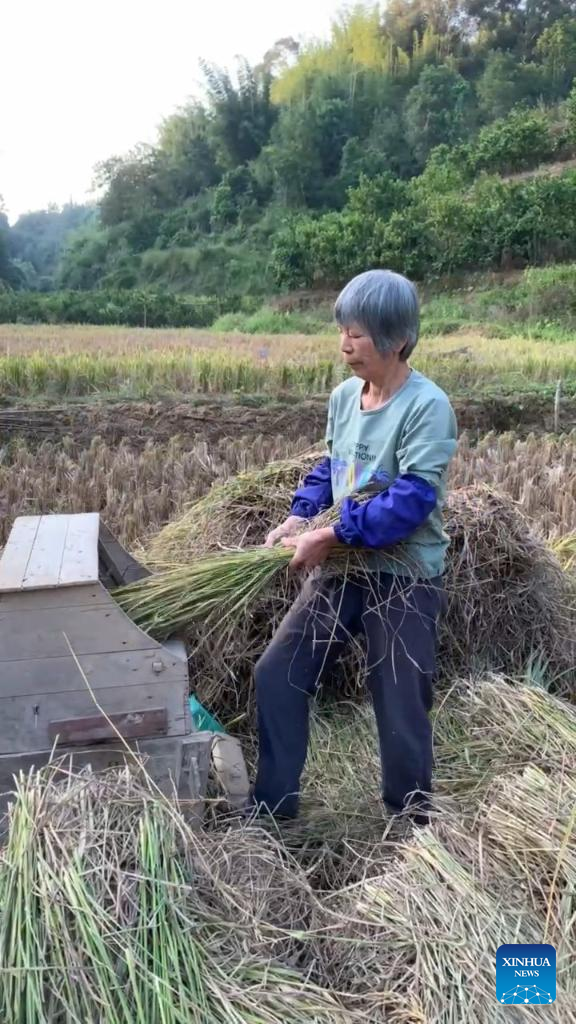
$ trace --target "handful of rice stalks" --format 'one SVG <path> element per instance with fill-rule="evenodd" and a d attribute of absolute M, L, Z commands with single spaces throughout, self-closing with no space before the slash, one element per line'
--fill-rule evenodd
<path fill-rule="evenodd" d="M 314 449 L 293 459 L 271 462 L 262 469 L 243 472 L 225 482 L 213 485 L 207 495 L 192 504 L 184 514 L 166 526 L 150 541 L 144 556 L 147 566 L 162 570 L 225 548 L 244 548 L 262 543 L 267 533 L 288 515 L 293 494 L 303 478 L 323 456 L 319 449 Z"/>

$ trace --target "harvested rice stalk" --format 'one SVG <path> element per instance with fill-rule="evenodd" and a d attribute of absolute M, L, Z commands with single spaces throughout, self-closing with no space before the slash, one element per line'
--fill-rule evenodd
<path fill-rule="evenodd" d="M 325 929 L 323 941 L 318 943 L 318 963 L 321 982 L 362 996 L 367 1014 L 376 1016 L 391 989 L 404 993 L 421 1020 L 431 1024 L 461 1024 L 464 1020 L 482 1024 L 503 1024 L 520 1019 L 509 1005 L 501 1006 L 495 1000 L 495 952 L 501 943 L 541 943 L 545 922 L 510 876 L 504 875 L 495 887 L 493 871 L 485 881 L 482 868 L 490 854 L 464 824 L 444 827 L 441 838 L 428 828 L 415 834 L 412 842 L 400 845 L 398 854 L 379 878 L 371 878 L 325 899 L 322 920 Z M 537 1018 L 541 1022 L 576 1021 L 576 996 L 563 982 L 576 952 L 572 939 L 559 960 L 558 1006 L 540 1007 Z M 466 857 L 454 854 L 455 847 Z"/>
<path fill-rule="evenodd" d="M 457 683 L 439 701 L 434 721 L 434 733 L 436 774 L 441 790 L 462 798 L 468 796 L 475 797 L 478 790 L 485 790 L 496 776 L 520 769 L 537 761 L 540 768 L 548 773 L 560 771 L 576 771 L 576 709 L 564 700 L 530 686 L 512 686 L 503 679 L 494 678 L 483 681 L 473 679 Z"/>
<path fill-rule="evenodd" d="M 446 579 L 449 606 L 441 637 L 440 666 L 443 677 L 489 671 L 520 675 L 536 657 L 561 693 L 574 690 L 574 593 L 556 558 L 532 532 L 518 505 L 482 486 L 451 493 L 446 512 L 446 527 L 451 538 Z M 227 719 L 252 712 L 253 702 L 251 677 L 253 666 L 296 593 L 297 581 L 287 579 L 286 567 L 290 554 L 284 549 L 251 548 L 206 555 L 119 592 L 121 605 L 145 628 L 161 636 L 177 628 L 190 629 L 194 655 L 191 669 L 202 698 Z M 247 505 L 250 491 L 245 476 L 218 488 L 214 507 L 198 503 L 205 523 L 200 532 L 209 551 L 230 545 L 230 521 L 235 522 L 239 499 Z M 352 655 L 339 677 L 341 699 L 355 699 L 362 676 L 360 659 Z M 257 500 L 255 536 L 264 539 L 263 505 Z M 349 551 L 339 564 L 350 571 L 362 553 Z M 230 494 L 231 520 L 224 513 L 226 494 Z M 248 520 L 242 520 L 241 535 L 251 534 Z M 331 510 L 320 522 L 329 522 L 335 511 Z M 174 528 L 184 544 L 179 521 Z M 200 535 L 194 535 L 193 545 L 199 544 Z"/>
<path fill-rule="evenodd" d="M 313 897 L 302 872 L 273 838 L 254 828 L 220 833 L 195 833 L 168 800 L 159 799 L 126 769 L 96 776 L 87 771 L 56 784 L 49 770 L 20 779 L 9 827 L 9 837 L 0 862 L 0 1018 L 10 1024 L 67 1024 L 71 1020 L 102 1024 L 298 1024 L 344 1024 L 356 1018 L 335 996 L 313 984 L 297 966 L 310 918 Z"/>
<path fill-rule="evenodd" d="M 565 571 L 571 571 L 576 569 L 576 534 L 571 534 L 562 537 L 551 543 L 551 549 L 562 565 Z"/>
<path fill-rule="evenodd" d="M 144 559 L 150 567 L 161 569 L 223 548 L 235 548 L 261 544 L 271 528 L 287 516 L 293 494 L 303 476 L 311 470 L 323 453 L 319 450 L 313 449 L 295 458 L 270 463 L 262 469 L 244 472 L 224 483 L 215 484 L 205 497 L 193 503 L 183 515 L 166 526 L 151 540 Z"/>
<path fill-rule="evenodd" d="M 497 863 L 499 871 L 517 874 L 546 917 L 546 934 L 541 941 L 551 942 L 559 952 L 575 955 L 570 940 L 573 930 L 573 895 L 576 890 L 576 778 L 573 764 L 568 763 L 563 771 L 547 774 L 534 767 L 527 767 L 522 774 L 502 777 L 495 780 L 480 809 L 479 818 L 483 836 L 493 862 Z M 576 994 L 576 970 L 572 979 L 572 986 Z"/>

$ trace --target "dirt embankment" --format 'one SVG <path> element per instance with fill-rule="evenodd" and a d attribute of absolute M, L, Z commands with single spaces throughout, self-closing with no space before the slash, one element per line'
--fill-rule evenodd
<path fill-rule="evenodd" d="M 190 439 L 191 445 L 201 439 L 207 442 L 242 436 L 283 435 L 289 440 L 308 439 L 314 442 L 324 434 L 326 402 L 323 398 L 300 399 L 291 397 L 283 401 L 263 404 L 241 404 L 219 398 L 189 401 L 80 403 L 52 406 L 17 407 L 0 409 L 0 444 L 20 437 L 33 444 L 47 440 L 56 442 L 66 437 L 72 438 L 80 448 L 88 446 L 93 437 L 100 436 L 111 445 L 126 439 L 136 448 L 141 448 L 149 441 L 165 442 L 175 435 Z M 467 399 L 455 402 L 460 429 L 479 432 L 515 430 L 521 433 L 553 431 L 553 408 L 551 402 L 535 395 L 515 398 Z M 563 431 L 576 428 L 576 400 L 563 400 L 560 424 Z"/>

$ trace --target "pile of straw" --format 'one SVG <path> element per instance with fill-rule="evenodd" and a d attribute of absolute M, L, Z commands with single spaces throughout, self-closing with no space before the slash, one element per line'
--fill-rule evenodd
<path fill-rule="evenodd" d="M 570 690 L 573 680 L 569 677 L 574 661 L 574 594 L 572 585 L 556 558 L 534 531 L 519 505 L 484 486 L 450 492 L 446 513 L 446 528 L 451 540 L 446 578 L 449 602 L 442 653 L 443 666 L 448 673 L 461 674 L 489 669 L 513 675 L 522 674 L 537 661 L 561 689 Z"/>
<path fill-rule="evenodd" d="M 180 812 L 128 769 L 75 775 L 49 768 L 20 781 L 0 862 L 0 1018 L 8 1024 L 65 1024 L 72 1020 L 100 1024 L 350 1024 L 357 1020 L 369 1024 L 505 1024 L 522 1019 L 520 1009 L 499 1005 L 495 997 L 495 952 L 500 942 L 552 942 L 558 953 L 558 995 L 556 1004 L 530 1008 L 530 1016 L 545 1024 L 576 1021 L 576 948 L 573 925 L 573 893 L 576 886 L 576 711 L 560 699 L 527 687 L 505 687 L 497 680 L 460 682 L 437 712 L 438 789 L 435 820 L 427 829 L 396 835 L 376 807 L 377 755 L 366 710 L 344 708 L 315 720 L 305 788 L 305 823 L 279 831 L 222 823 L 200 832 L 192 830 Z M 460 803 L 466 777 L 468 799 Z M 542 750 L 539 768 L 530 765 Z"/>
<path fill-rule="evenodd" d="M 302 479 L 323 456 L 319 450 L 313 449 L 294 458 L 270 462 L 262 469 L 246 471 L 222 483 L 215 483 L 206 496 L 193 503 L 183 515 L 169 523 L 150 540 L 145 553 L 146 562 L 152 568 L 160 570 L 224 548 L 236 548 L 262 544 L 268 532 L 288 516 L 293 493 Z"/>
<path fill-rule="evenodd" d="M 539 1021 L 576 1021 L 575 942 L 570 928 L 569 889 L 562 885 L 564 911 L 562 919 L 550 919 L 531 892 L 529 870 L 517 859 L 506 862 L 494 855 L 481 833 L 471 832 L 469 823 L 455 818 L 444 825 L 414 833 L 412 840 L 402 843 L 379 877 L 371 877 L 325 899 L 320 921 L 322 941 L 318 941 L 318 977 L 325 984 L 361 997 L 367 1020 L 384 1020 L 391 993 L 403 997 L 411 1012 L 400 1020 L 455 1024 L 468 1020 L 477 1024 L 503 1024 L 519 1020 L 518 1011 L 496 1001 L 495 974 L 496 951 L 502 943 L 552 943 L 558 951 L 558 1002 L 532 1009 Z M 522 811 L 518 806 L 511 834 L 520 826 Z M 553 887 L 549 880 L 543 895 L 548 898 Z"/>
<path fill-rule="evenodd" d="M 440 698 L 433 714 L 435 762 L 434 781 L 436 805 L 442 816 L 466 815 L 474 821 L 484 800 L 492 801 L 491 791 L 503 778 L 518 775 L 534 764 L 550 779 L 556 776 L 576 777 L 576 710 L 564 700 L 535 687 L 523 685 L 510 686 L 500 678 L 459 680 Z M 385 844 L 391 823 L 382 817 L 380 790 L 380 758 L 374 716 L 370 705 L 326 704 L 317 707 L 312 720 L 310 749 L 303 780 L 302 824 L 293 826 L 293 837 L 306 851 L 306 862 L 321 887 L 333 888 L 378 874 L 389 857 Z"/>
<path fill-rule="evenodd" d="M 304 463 L 298 459 L 273 465 L 260 472 L 247 473 L 214 488 L 184 515 L 159 533 L 149 547 L 147 562 L 162 571 L 118 595 L 120 602 L 139 624 L 161 638 L 176 629 L 188 631 L 194 652 L 192 664 L 194 682 L 203 700 L 227 719 L 251 713 L 253 705 L 252 674 L 254 663 L 269 641 L 278 622 L 294 598 L 300 585 L 286 573 L 290 554 L 283 548 L 268 550 L 247 545 L 262 543 L 268 530 L 287 516 L 291 496 L 300 476 L 318 456 L 316 452 Z M 574 643 L 573 589 L 556 558 L 533 531 L 517 503 L 484 487 L 472 487 L 450 493 L 445 518 L 451 541 L 446 579 L 449 607 L 442 634 L 440 664 L 443 677 L 490 671 L 512 676 L 529 672 L 552 681 L 561 693 L 573 689 Z M 362 657 L 355 651 L 337 671 L 337 686 L 341 699 L 356 699 L 362 674 Z M 340 557 L 341 571 L 362 571 L 360 553 Z"/>
<path fill-rule="evenodd" d="M 552 943 L 558 955 L 558 991 L 556 1004 L 529 1008 L 539 1021 L 576 1021 L 576 947 L 573 924 L 573 893 L 576 886 L 576 710 L 561 699 L 527 686 L 507 687 L 495 679 L 460 681 L 436 712 L 436 793 L 433 825 L 394 844 L 383 826 L 380 841 L 353 827 L 340 841 L 340 850 L 348 849 L 348 861 L 342 856 L 338 869 L 345 886 L 324 896 L 316 929 L 317 981 L 357 997 L 367 1020 L 384 1021 L 394 996 L 404 1000 L 404 1011 L 388 1019 L 414 1022 L 500 1024 L 519 1019 L 519 1009 L 499 1005 L 495 998 L 495 954 L 500 943 Z M 377 748 L 364 737 L 370 728 L 365 711 L 317 722 L 314 738 L 318 747 L 309 766 L 314 778 L 307 781 L 317 800 L 334 801 L 336 792 L 350 813 L 354 789 L 371 789 L 370 774 L 378 771 Z M 356 751 L 354 780 L 351 767 L 343 770 L 339 789 L 335 762 L 347 749 L 350 760 Z M 323 792 L 319 767 L 326 773 L 329 793 Z"/>
<path fill-rule="evenodd" d="M 20 780 L 11 816 L 8 841 L 0 860 L 0 1018 L 8 1024 L 63 1024 L 76 1020 L 98 1024 L 297 1024 L 343 1024 L 354 1019 L 336 996 L 314 984 L 299 964 L 303 937 L 310 927 L 313 897 L 303 872 L 273 838 L 256 829 L 197 833 L 190 828 L 179 811 L 127 770 L 63 775 L 62 782 L 48 769 Z"/>

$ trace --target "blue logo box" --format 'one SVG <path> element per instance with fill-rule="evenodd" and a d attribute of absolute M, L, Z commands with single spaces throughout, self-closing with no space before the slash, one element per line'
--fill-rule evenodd
<path fill-rule="evenodd" d="M 549 1004 L 556 1000 L 556 951 L 551 944 L 504 944 L 499 947 L 496 957 L 496 991 L 498 1002 L 506 1004 Z"/>

